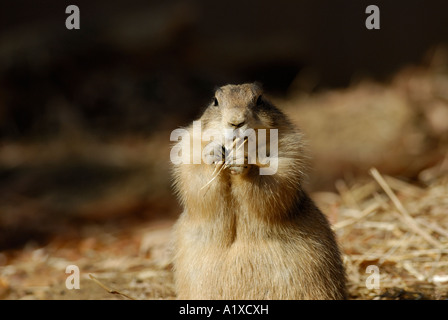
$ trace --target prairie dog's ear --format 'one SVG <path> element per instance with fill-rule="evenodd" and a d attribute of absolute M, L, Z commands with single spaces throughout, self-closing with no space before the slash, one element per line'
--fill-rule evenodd
<path fill-rule="evenodd" d="M 263 86 L 261 82 L 257 81 L 256 80 L 253 84 L 253 87 L 254 85 L 256 91 L 262 92 L 263 90 Z"/>
<path fill-rule="evenodd" d="M 262 100 L 263 90 L 262 85 L 260 82 L 256 81 L 257 82 L 252 83 L 252 93 L 256 102 L 256 105 L 258 105 L 262 104 L 263 101 Z"/>
<path fill-rule="evenodd" d="M 215 86 L 214 91 L 214 95 L 212 99 L 212 103 L 210 103 L 214 106 L 219 106 L 219 102 L 218 97 L 222 92 L 222 91 L 221 87 Z"/>
<path fill-rule="evenodd" d="M 214 93 L 217 94 L 217 93 L 222 91 L 222 88 L 219 86 L 215 86 L 214 89 Z"/>
<path fill-rule="evenodd" d="M 259 81 L 255 81 L 254 84 L 254 86 L 261 90 L 263 90 L 263 84 Z"/>

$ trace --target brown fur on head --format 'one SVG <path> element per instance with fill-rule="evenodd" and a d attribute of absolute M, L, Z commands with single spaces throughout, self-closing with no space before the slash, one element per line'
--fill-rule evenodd
<path fill-rule="evenodd" d="M 282 144 L 294 144 L 296 150 L 300 154 L 291 154 L 289 157 L 300 161 L 300 167 L 298 171 L 302 174 L 305 168 L 304 162 L 305 158 L 302 148 L 303 144 L 303 138 L 300 132 L 296 130 L 284 114 L 265 98 L 260 84 L 256 83 L 244 83 L 246 84 L 236 85 L 229 84 L 219 88 L 215 91 L 215 95 L 211 103 L 200 119 L 204 130 L 213 129 L 214 133 L 213 136 L 225 149 L 229 153 L 235 138 L 240 141 L 247 138 L 248 134 L 251 130 L 257 137 L 257 142 L 247 143 L 252 146 L 252 150 L 260 147 L 266 150 L 266 155 L 271 153 L 270 147 L 271 131 L 268 129 L 281 129 L 275 132 L 279 133 L 279 146 Z M 239 156 L 235 153 L 235 163 L 228 166 L 231 174 L 241 174 L 253 171 L 254 167 L 246 164 L 249 160 L 249 154 L 252 155 L 250 163 L 253 164 L 254 153 L 239 154 Z M 264 129 L 262 135 L 266 134 L 266 140 L 258 139 L 259 135 L 259 129 Z M 290 174 L 291 181 L 298 182 L 294 174 Z M 255 167 L 255 174 L 259 173 Z"/>
<path fill-rule="evenodd" d="M 285 116 L 263 96 L 263 91 L 260 84 L 256 83 L 244 83 L 246 84 L 236 85 L 228 84 L 217 89 L 212 102 L 204 114 L 202 118 L 206 127 L 211 128 L 218 129 L 223 131 L 227 129 L 238 130 L 242 132 L 249 128 L 256 129 L 265 128 L 263 129 L 277 128 L 281 126 L 291 126 Z"/>
<path fill-rule="evenodd" d="M 215 94 L 215 98 L 221 111 L 221 125 L 230 129 L 243 128 L 247 126 L 255 127 L 256 123 L 254 114 L 257 104 L 258 98 L 261 97 L 261 90 L 258 86 L 251 84 L 244 84 L 239 86 L 233 85 L 226 85 L 217 90 Z"/>

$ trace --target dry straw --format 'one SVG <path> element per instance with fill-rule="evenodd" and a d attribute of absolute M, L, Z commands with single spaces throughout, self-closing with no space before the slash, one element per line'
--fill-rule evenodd
<path fill-rule="evenodd" d="M 357 299 L 448 299 L 448 180 L 446 176 L 440 175 L 430 181 L 429 185 L 425 188 L 381 174 L 377 169 L 373 168 L 369 171 L 373 179 L 362 184 L 358 181 L 352 186 L 339 182 L 337 188 L 339 195 L 337 212 L 338 220 L 333 226 L 343 250 L 349 282 L 351 297 Z M 365 272 L 368 265 L 377 265 L 380 271 L 380 289 L 367 289 L 366 281 L 370 274 Z"/>

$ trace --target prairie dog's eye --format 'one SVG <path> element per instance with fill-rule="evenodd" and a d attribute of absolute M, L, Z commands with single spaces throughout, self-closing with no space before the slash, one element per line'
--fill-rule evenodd
<path fill-rule="evenodd" d="M 216 97 L 214 97 L 213 100 L 213 106 L 218 106 L 218 101 Z"/>
<path fill-rule="evenodd" d="M 262 99 L 262 95 L 261 95 L 257 98 L 256 105 L 258 106 L 262 104 L 263 103 Z"/>

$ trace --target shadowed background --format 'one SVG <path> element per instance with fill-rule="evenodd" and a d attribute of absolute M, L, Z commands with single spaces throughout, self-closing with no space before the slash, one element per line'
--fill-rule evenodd
<path fill-rule="evenodd" d="M 444 1 L 410 1 L 404 2 L 374 1 L 381 11 L 381 30 L 365 29 L 365 8 L 372 3 L 364 1 L 279 1 L 211 1 L 78 1 L 68 2 L 53 0 L 0 2 L 0 250 L 19 248 L 30 243 L 46 244 L 54 235 L 80 238 L 85 227 L 125 229 L 130 226 L 160 219 L 175 219 L 181 210 L 171 190 L 169 152 L 169 133 L 198 117 L 212 97 L 214 86 L 260 80 L 272 99 L 302 127 L 310 142 L 310 151 L 313 156 L 311 176 L 308 188 L 312 191 L 333 190 L 338 179 L 364 175 L 372 165 L 384 172 L 401 176 L 412 181 L 421 171 L 442 160 L 446 151 L 448 126 L 448 83 L 445 45 L 448 41 L 448 3 Z M 65 9 L 70 3 L 80 7 L 81 30 L 65 29 Z"/>

